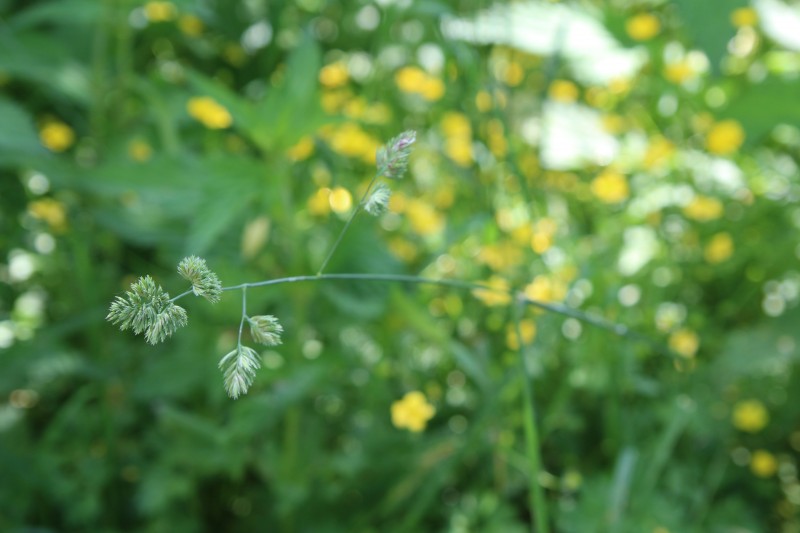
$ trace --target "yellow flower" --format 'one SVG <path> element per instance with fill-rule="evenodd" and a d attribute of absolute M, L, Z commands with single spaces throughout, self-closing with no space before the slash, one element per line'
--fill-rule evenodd
<path fill-rule="evenodd" d="M 503 270 L 520 264 L 522 260 L 522 250 L 511 243 L 504 243 L 487 245 L 480 248 L 477 257 L 478 261 L 489 266 L 493 270 Z"/>
<path fill-rule="evenodd" d="M 699 346 L 699 339 L 696 333 L 687 329 L 681 329 L 672 333 L 669 338 L 669 345 L 672 350 L 678 354 L 686 358 L 691 358 L 695 356 Z"/>
<path fill-rule="evenodd" d="M 774 455 L 766 450 L 759 449 L 753 452 L 750 464 L 750 469 L 756 476 L 765 478 L 773 476 L 776 473 L 778 464 Z"/>
<path fill-rule="evenodd" d="M 290 159 L 294 161 L 301 161 L 306 159 L 314 152 L 314 140 L 309 136 L 304 136 L 293 146 L 287 150 L 287 154 Z"/>
<path fill-rule="evenodd" d="M 471 126 L 468 118 L 463 113 L 455 112 L 448 112 L 442 117 L 441 124 L 442 131 L 446 137 L 471 137 Z"/>
<path fill-rule="evenodd" d="M 332 149 L 337 152 L 348 157 L 359 157 L 367 163 L 374 163 L 377 149 L 380 147 L 380 143 L 374 138 L 368 134 L 356 123 L 348 122 L 333 131 L 328 140 Z"/>
<path fill-rule="evenodd" d="M 744 142 L 745 137 L 745 133 L 741 125 L 736 120 L 724 120 L 713 125 L 706 138 L 706 146 L 709 152 L 719 155 L 727 155 L 736 152 Z"/>
<path fill-rule="evenodd" d="M 413 231 L 419 235 L 424 236 L 432 235 L 441 232 L 444 227 L 444 217 L 429 204 L 421 200 L 415 198 L 408 201 L 406 208 L 406 215 Z"/>
<path fill-rule="evenodd" d="M 557 228 L 555 222 L 549 218 L 544 218 L 536 222 L 534 226 L 530 240 L 531 247 L 536 253 L 541 254 L 547 251 L 553 244 L 554 239 L 553 238 Z"/>
<path fill-rule="evenodd" d="M 319 80 L 322 85 L 328 88 L 336 88 L 345 85 L 349 79 L 349 73 L 346 65 L 342 62 L 337 62 L 324 66 L 320 71 L 319 76 Z"/>
<path fill-rule="evenodd" d="M 474 296 L 488 306 L 498 306 L 507 305 L 511 300 L 511 296 L 508 292 L 510 287 L 508 281 L 503 278 L 497 276 L 493 276 L 483 284 L 488 287 L 485 289 L 475 289 L 471 292 Z"/>
<path fill-rule="evenodd" d="M 435 409 L 427 400 L 424 394 L 418 391 L 412 391 L 405 394 L 402 399 L 394 402 L 391 407 L 391 414 L 392 424 L 399 429 L 407 429 L 413 432 L 420 432 L 425 429 L 427 422 L 435 415 Z"/>
<path fill-rule="evenodd" d="M 441 99 L 445 92 L 445 84 L 441 79 L 433 77 L 428 77 L 423 83 L 419 91 L 423 98 L 431 102 Z"/>
<path fill-rule="evenodd" d="M 330 193 L 329 200 L 331 209 L 337 213 L 346 213 L 352 206 L 352 197 L 349 191 L 342 187 L 335 187 Z"/>
<path fill-rule="evenodd" d="M 725 261 L 732 256 L 734 249 L 734 245 L 733 240 L 729 233 L 725 232 L 721 232 L 714 235 L 704 249 L 704 256 L 707 262 L 711 264 L 717 264 Z"/>
<path fill-rule="evenodd" d="M 321 96 L 321 104 L 324 111 L 329 114 L 334 114 L 341 110 L 347 103 L 351 95 L 348 90 L 325 90 Z"/>
<path fill-rule="evenodd" d="M 56 232 L 61 232 L 66 229 L 67 223 L 66 210 L 63 203 L 51 198 L 41 198 L 43 199 L 33 201 L 29 203 L 28 208 L 29 213 L 34 217 L 38 219 L 43 220 Z"/>
<path fill-rule="evenodd" d="M 682 84 L 693 77 L 696 74 L 690 63 L 687 59 L 684 59 L 679 61 L 668 63 L 664 69 L 664 75 L 667 80 L 677 85 Z"/>
<path fill-rule="evenodd" d="M 550 85 L 548 89 L 548 94 L 551 100 L 563 103 L 571 103 L 576 101 L 579 95 L 578 87 L 572 82 L 568 80 L 562 80 L 554 80 Z"/>
<path fill-rule="evenodd" d="M 233 118 L 226 108 L 210 97 L 192 97 L 187 104 L 187 110 L 190 116 L 194 118 L 210 129 L 221 129 L 228 128 L 233 122 Z"/>
<path fill-rule="evenodd" d="M 518 86 L 524 79 L 525 72 L 522 66 L 518 62 L 512 61 L 506 67 L 503 74 L 504 80 L 506 84 L 512 87 Z"/>
<path fill-rule="evenodd" d="M 591 184 L 591 190 L 594 195 L 603 202 L 611 204 L 620 202 L 628 198 L 629 194 L 629 189 L 627 181 L 624 175 L 616 171 L 606 170 L 596 177 Z"/>
<path fill-rule="evenodd" d="M 686 217 L 698 221 L 703 222 L 717 219 L 721 217 L 724 211 L 724 207 L 721 201 L 714 198 L 698 195 L 686 206 L 684 207 L 683 211 Z"/>
<path fill-rule="evenodd" d="M 490 110 L 492 106 L 492 99 L 490 94 L 484 90 L 480 90 L 476 95 L 475 100 L 475 104 L 478 111 L 484 113 Z"/>
<path fill-rule="evenodd" d="M 530 344 L 534 340 L 537 331 L 536 324 L 533 319 L 522 319 L 519 324 L 522 339 L 524 344 Z M 506 335 L 506 344 L 509 349 L 514 350 L 518 350 L 520 346 L 516 329 L 516 325 L 512 323 L 507 326 Z"/>
<path fill-rule="evenodd" d="M 222 50 L 222 55 L 227 62 L 236 67 L 243 65 L 247 59 L 247 54 L 242 46 L 237 43 L 227 43 Z"/>
<path fill-rule="evenodd" d="M 320 188 L 310 197 L 307 203 L 307 208 L 312 215 L 319 216 L 324 216 L 330 214 L 330 203 L 329 199 L 332 191 L 328 188 Z"/>
<path fill-rule="evenodd" d="M 444 152 L 454 162 L 460 166 L 465 167 L 469 167 L 474 159 L 471 139 L 458 137 L 445 140 Z"/>
<path fill-rule="evenodd" d="M 163 1 L 152 1 L 145 4 L 144 9 L 145 17 L 151 22 L 164 22 L 172 20 L 177 16 L 177 8 L 171 2 Z"/>
<path fill-rule="evenodd" d="M 128 145 L 128 154 L 131 159 L 138 162 L 144 162 L 150 159 L 152 155 L 152 148 L 146 141 L 139 139 L 131 141 Z"/>
<path fill-rule="evenodd" d="M 566 286 L 561 282 L 546 275 L 537 275 L 532 282 L 527 285 L 523 291 L 526 297 L 532 300 L 545 303 L 563 300 L 566 294 Z"/>
<path fill-rule="evenodd" d="M 675 145 L 670 141 L 660 136 L 658 136 L 651 140 L 645 153 L 643 159 L 643 165 L 645 169 L 651 170 L 665 162 L 675 153 Z"/>
<path fill-rule="evenodd" d="M 641 13 L 629 18 L 626 22 L 626 31 L 631 38 L 638 41 L 644 41 L 649 40 L 656 36 L 660 31 L 661 27 L 659 20 L 655 15 L 648 13 Z"/>
<path fill-rule="evenodd" d="M 739 401 L 734 407 L 732 417 L 732 422 L 735 428 L 750 433 L 756 433 L 763 429 L 768 423 L 769 417 L 767 410 L 761 401 L 755 399 Z"/>
<path fill-rule="evenodd" d="M 389 243 L 389 249 L 393 255 L 404 261 L 409 262 L 413 261 L 418 256 L 418 248 L 414 243 L 408 240 L 399 237 L 392 239 Z"/>
<path fill-rule="evenodd" d="M 398 70 L 395 76 L 395 81 L 400 90 L 409 93 L 419 93 L 428 77 L 426 73 L 420 68 L 413 66 L 407 66 Z"/>
<path fill-rule="evenodd" d="M 758 20 L 757 12 L 751 7 L 744 7 L 733 10 L 730 17 L 731 22 L 735 27 L 754 26 L 757 24 Z"/>
<path fill-rule="evenodd" d="M 199 36 L 202 32 L 204 28 L 203 22 L 196 16 L 189 14 L 180 15 L 178 22 L 178 26 L 182 33 L 188 36 L 193 37 Z"/>
<path fill-rule="evenodd" d="M 54 152 L 62 152 L 69 148 L 75 142 L 75 135 L 73 130 L 66 124 L 58 121 L 49 121 L 41 129 L 39 133 L 40 140 L 45 147 Z"/>

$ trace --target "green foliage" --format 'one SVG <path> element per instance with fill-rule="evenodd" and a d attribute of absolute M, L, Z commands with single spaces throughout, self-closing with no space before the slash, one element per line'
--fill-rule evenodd
<path fill-rule="evenodd" d="M 635 532 L 798 531 L 799 519 L 800 216 L 797 5 L 779 1 L 494 2 L 354 2 L 311 0 L 260 2 L 37 0 L 0 3 L 0 469 L 0 531 L 481 531 Z M 425 421 L 401 400 L 411 391 L 434 416 Z M 394 410 L 423 425 L 394 426 Z"/>

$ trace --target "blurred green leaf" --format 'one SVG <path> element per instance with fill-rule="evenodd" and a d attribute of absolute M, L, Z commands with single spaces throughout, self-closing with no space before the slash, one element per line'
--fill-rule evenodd
<path fill-rule="evenodd" d="M 41 156 L 46 153 L 40 142 L 32 120 L 24 109 L 10 100 L 0 97 L 0 117 L 2 117 L 2 126 L 0 130 L 0 151 L 22 152 L 28 155 L 36 155 Z"/>

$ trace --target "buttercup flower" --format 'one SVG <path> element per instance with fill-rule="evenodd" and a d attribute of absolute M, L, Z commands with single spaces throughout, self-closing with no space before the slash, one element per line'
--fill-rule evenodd
<path fill-rule="evenodd" d="M 413 432 L 420 432 L 425 429 L 427 422 L 435 415 L 435 409 L 426 399 L 423 393 L 418 391 L 411 391 L 404 395 L 402 399 L 393 403 L 391 407 L 391 414 L 392 424 L 399 429 L 407 429 Z"/>
<path fill-rule="evenodd" d="M 164 22 L 172 20 L 177 16 L 177 8 L 171 2 L 165 1 L 152 1 L 145 4 L 144 9 L 145 17 L 151 22 Z"/>
<path fill-rule="evenodd" d="M 680 329 L 671 334 L 669 340 L 669 345 L 671 349 L 683 357 L 690 358 L 694 357 L 699 347 L 699 339 L 696 333 L 687 329 Z"/>
<path fill-rule="evenodd" d="M 579 94 L 578 87 L 572 82 L 568 80 L 554 80 L 550 85 L 548 89 L 548 94 L 551 100 L 563 103 L 571 103 L 576 101 Z"/>
<path fill-rule="evenodd" d="M 769 420 L 768 412 L 763 403 L 755 399 L 739 401 L 734 407 L 732 417 L 732 424 L 739 430 L 751 433 L 756 433 L 762 430 L 767 424 Z"/>
<path fill-rule="evenodd" d="M 759 449 L 753 452 L 750 464 L 750 469 L 756 476 L 765 478 L 774 475 L 777 470 L 778 464 L 774 455 L 768 451 Z"/>
<path fill-rule="evenodd" d="M 187 112 L 194 118 L 210 129 L 224 129 L 229 127 L 233 122 L 233 118 L 226 108 L 210 97 L 195 97 L 190 99 L 187 105 Z"/>
<path fill-rule="evenodd" d="M 737 27 L 754 26 L 758 23 L 758 14 L 752 7 L 743 7 L 734 10 L 731 14 L 730 18 L 733 25 Z"/>
<path fill-rule="evenodd" d="M 700 222 L 715 220 L 722 216 L 724 209 L 723 203 L 714 198 L 698 195 L 683 209 L 684 214 L 689 218 Z"/>
<path fill-rule="evenodd" d="M 611 204 L 620 202 L 628 198 L 629 194 L 629 189 L 627 181 L 624 175 L 614 171 L 606 170 L 596 177 L 591 184 L 591 190 L 594 195 L 603 202 Z"/>
<path fill-rule="evenodd" d="M 718 155 L 728 155 L 737 151 L 743 143 L 745 138 L 745 132 L 741 125 L 735 120 L 723 120 L 713 125 L 708 133 L 706 140 L 706 146 L 709 152 Z"/>
<path fill-rule="evenodd" d="M 641 13 L 629 18 L 626 22 L 626 31 L 631 38 L 638 41 L 644 41 L 649 40 L 656 36 L 660 31 L 661 25 L 658 18 L 652 14 L 648 13 Z"/>
<path fill-rule="evenodd" d="M 69 126 L 62 122 L 56 121 L 49 121 L 41 129 L 39 133 L 40 140 L 45 147 L 54 152 L 60 152 L 64 151 L 73 145 L 75 138 L 74 132 Z"/>
<path fill-rule="evenodd" d="M 714 235 L 704 249 L 704 257 L 707 262 L 711 264 L 716 264 L 724 262 L 733 255 L 734 247 L 733 240 L 730 234 L 726 232 L 722 232 Z"/>

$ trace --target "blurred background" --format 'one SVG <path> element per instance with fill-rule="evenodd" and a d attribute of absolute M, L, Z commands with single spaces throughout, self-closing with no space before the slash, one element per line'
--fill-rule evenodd
<path fill-rule="evenodd" d="M 780 0 L 660 1 L 301 0 L 271 1 L 0 0 L 0 528 L 4 531 L 522 531 L 531 529 L 519 339 L 534 392 L 543 467 L 534 480 L 544 489 L 549 530 L 563 532 L 800 532 L 800 390 L 798 380 L 800 269 L 800 3 Z M 226 285 L 315 272 L 374 174 L 375 149 L 407 128 L 419 132 L 407 177 L 393 182 L 389 211 L 377 218 L 359 214 L 326 271 L 392 273 L 479 281 L 520 290 L 540 301 L 557 302 L 627 326 L 654 342 L 614 334 L 573 318 L 528 309 L 516 333 L 506 297 L 436 287 L 342 281 L 265 287 L 248 291 L 249 313 L 277 315 L 284 327 L 283 345 L 260 352 L 263 364 L 249 393 L 235 401 L 226 396 L 217 361 L 235 347 L 242 302 L 237 292 L 226 292 L 218 305 L 185 297 L 189 325 L 155 348 L 104 321 L 111 299 L 147 273 L 174 296 L 188 287 L 174 269 L 184 255 L 202 255 Z"/>

